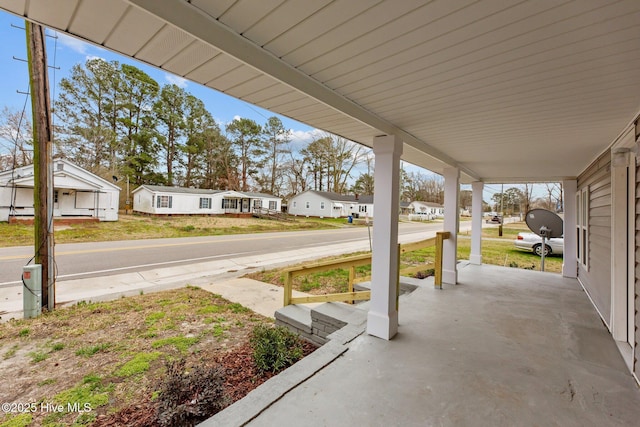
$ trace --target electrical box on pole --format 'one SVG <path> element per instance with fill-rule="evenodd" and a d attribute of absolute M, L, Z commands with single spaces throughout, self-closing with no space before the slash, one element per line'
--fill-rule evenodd
<path fill-rule="evenodd" d="M 41 303 L 42 293 L 41 288 L 42 274 L 41 276 L 42 266 L 39 264 L 34 264 L 32 265 L 24 266 L 22 275 L 23 285 L 23 305 L 24 319 L 29 318 L 38 317 L 41 313 L 42 301 Z"/>

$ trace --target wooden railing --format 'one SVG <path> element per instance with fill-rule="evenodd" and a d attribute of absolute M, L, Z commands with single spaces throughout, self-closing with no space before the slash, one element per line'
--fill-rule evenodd
<path fill-rule="evenodd" d="M 370 299 L 370 291 L 354 291 L 354 284 L 370 280 L 370 276 L 355 279 L 356 267 L 371 264 L 371 253 L 358 255 L 326 262 L 316 263 L 285 269 L 284 300 L 284 305 L 340 301 L 344 302 Z M 348 292 L 338 293 L 300 297 L 293 297 L 293 281 L 295 277 L 335 269 L 349 269 Z M 410 274 L 423 270 L 433 268 L 435 272 L 434 282 L 436 287 L 442 288 L 442 253 L 443 241 L 450 237 L 450 232 L 437 232 L 436 237 L 417 242 L 398 245 L 399 249 L 398 264 L 400 263 L 400 255 L 435 245 L 435 259 L 434 263 L 401 269 L 400 274 Z M 397 286 L 399 294 L 399 280 Z"/>

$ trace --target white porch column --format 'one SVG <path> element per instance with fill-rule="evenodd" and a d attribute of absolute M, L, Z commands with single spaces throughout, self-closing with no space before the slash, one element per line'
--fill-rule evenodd
<path fill-rule="evenodd" d="M 445 168 L 443 171 L 444 181 L 444 222 L 443 231 L 450 231 L 450 238 L 444 241 L 443 252 L 443 275 L 442 277 L 443 283 L 453 284 L 457 284 L 457 235 L 459 220 L 459 181 L 460 173 L 458 168 Z"/>
<path fill-rule="evenodd" d="M 373 231 L 371 298 L 367 322 L 367 333 L 383 339 L 390 340 L 398 331 L 398 313 L 396 309 L 396 291 L 398 276 L 398 249 L 399 189 L 400 157 L 402 152 L 402 142 L 397 136 L 381 136 L 374 138 L 373 147 L 375 158 L 374 185 L 375 189 L 374 206 L 375 217 Z"/>
<path fill-rule="evenodd" d="M 577 205 L 576 207 L 577 179 L 571 179 L 569 180 L 563 180 L 563 209 L 564 213 L 563 234 L 564 239 L 563 250 L 563 260 L 562 271 L 563 277 L 572 278 L 577 278 L 577 246 L 576 223 Z"/>
<path fill-rule="evenodd" d="M 470 262 L 471 264 L 480 265 L 482 264 L 481 248 L 482 224 L 483 204 L 483 191 L 484 183 L 477 181 L 472 183 L 472 228 L 471 243 Z"/>

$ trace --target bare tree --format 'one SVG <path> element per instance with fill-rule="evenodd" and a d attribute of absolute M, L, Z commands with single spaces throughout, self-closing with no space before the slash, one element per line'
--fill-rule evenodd
<path fill-rule="evenodd" d="M 5 106 L 0 113 L 0 152 L 4 151 L 7 153 L 2 156 L 2 160 L 3 165 L 0 170 L 4 170 L 31 164 L 33 155 L 32 132 L 31 123 L 27 116 L 16 110 L 12 110 Z"/>
<path fill-rule="evenodd" d="M 341 137 L 329 134 L 325 134 L 322 138 L 313 141 L 304 149 L 300 151 L 309 165 L 308 172 L 312 174 L 314 185 L 314 189 L 322 191 L 322 190 L 331 191 L 338 193 L 345 193 L 347 190 L 347 182 L 354 168 L 363 161 L 367 153 L 363 146 Z"/>

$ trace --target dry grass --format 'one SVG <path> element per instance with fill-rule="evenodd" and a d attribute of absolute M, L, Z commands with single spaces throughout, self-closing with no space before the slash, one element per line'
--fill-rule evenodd
<path fill-rule="evenodd" d="M 160 379 L 164 376 L 166 361 L 185 358 L 189 364 L 206 364 L 220 356 L 244 345 L 256 323 L 271 321 L 239 305 L 197 288 L 187 288 L 98 303 L 81 303 L 73 307 L 61 309 L 34 319 L 11 321 L 0 325 L 0 369 L 4 382 L 0 390 L 0 402 L 47 402 L 65 405 L 71 400 L 79 399 L 91 405 L 91 411 L 84 414 L 69 412 L 54 414 L 39 409 L 31 415 L 36 425 L 68 425 L 83 420 L 89 422 L 102 415 L 115 412 L 133 403 L 152 400 Z M 11 417 L 0 413 L 0 425 Z"/>
<path fill-rule="evenodd" d="M 136 215 L 120 215 L 119 220 L 114 222 L 82 223 L 60 226 L 56 226 L 55 235 L 56 243 L 70 243 L 184 237 L 287 231 L 322 229 L 347 226 L 346 219 L 339 219 L 297 218 L 293 221 L 277 221 L 268 219 L 189 216 L 163 217 L 155 217 Z M 33 245 L 33 225 L 14 224 L 0 223 L 0 247 Z"/>

